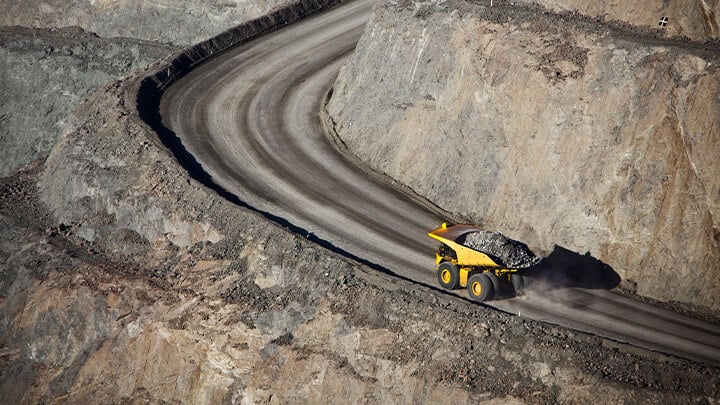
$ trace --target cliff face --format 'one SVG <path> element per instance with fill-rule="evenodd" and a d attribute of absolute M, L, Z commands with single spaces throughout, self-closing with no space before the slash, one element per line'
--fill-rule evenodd
<path fill-rule="evenodd" d="M 679 41 L 666 41 L 627 27 L 549 13 L 538 8 L 497 4 L 491 8 L 457 1 L 419 6 L 406 2 L 381 2 L 355 53 L 338 78 L 327 109 L 341 138 L 352 152 L 374 168 L 402 182 L 448 210 L 546 251 L 556 244 L 580 253 L 587 252 L 611 265 L 624 280 L 624 285 L 645 296 L 720 308 L 720 228 L 720 183 L 717 157 L 720 153 L 720 70 L 717 65 L 717 49 Z"/>

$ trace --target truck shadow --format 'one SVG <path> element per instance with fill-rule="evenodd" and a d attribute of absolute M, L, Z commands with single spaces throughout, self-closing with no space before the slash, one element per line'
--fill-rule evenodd
<path fill-rule="evenodd" d="M 573 287 L 587 289 L 612 289 L 620 283 L 621 278 L 610 266 L 588 254 L 582 255 L 556 245 L 552 253 L 536 265 L 524 270 L 522 274 L 526 280 L 528 289 L 553 289 Z"/>

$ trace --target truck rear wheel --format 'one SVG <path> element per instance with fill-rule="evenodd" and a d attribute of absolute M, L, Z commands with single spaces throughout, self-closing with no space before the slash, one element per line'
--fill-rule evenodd
<path fill-rule="evenodd" d="M 494 291 L 493 283 L 487 273 L 481 273 L 479 274 L 475 274 L 470 277 L 468 281 L 467 288 L 470 298 L 478 302 L 482 302 L 492 298 Z"/>
<path fill-rule="evenodd" d="M 525 287 L 525 283 L 524 279 L 521 275 L 516 273 L 512 273 L 510 276 L 510 280 L 514 290 L 516 296 L 518 296 L 522 294 Z"/>
<path fill-rule="evenodd" d="M 499 279 L 495 273 L 491 271 L 488 271 L 484 273 L 490 280 L 493 288 L 493 295 L 498 295 L 501 291 L 501 284 Z"/>
<path fill-rule="evenodd" d="M 458 288 L 459 284 L 459 270 L 457 266 L 450 262 L 443 262 L 438 266 L 437 273 L 438 280 L 440 285 L 444 288 L 450 290 Z"/>

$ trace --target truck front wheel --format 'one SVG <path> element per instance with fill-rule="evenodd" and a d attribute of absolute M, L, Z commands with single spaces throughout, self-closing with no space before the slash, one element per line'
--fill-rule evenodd
<path fill-rule="evenodd" d="M 459 270 L 457 266 L 450 262 L 443 262 L 438 266 L 437 273 L 438 280 L 440 285 L 444 288 L 450 290 L 458 288 L 459 284 Z"/>
<path fill-rule="evenodd" d="M 468 281 L 467 287 L 470 298 L 478 302 L 482 302 L 492 298 L 494 291 L 493 283 L 488 275 L 484 273 L 475 274 L 470 277 Z"/>

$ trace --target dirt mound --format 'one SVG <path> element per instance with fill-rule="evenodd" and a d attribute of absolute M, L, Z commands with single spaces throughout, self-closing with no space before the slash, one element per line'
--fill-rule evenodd
<path fill-rule="evenodd" d="M 504 266 L 514 268 L 526 268 L 539 263 L 541 259 L 531 252 L 527 246 L 520 242 L 509 238 L 498 232 L 480 231 L 468 234 L 464 243 L 464 245 L 473 249 L 478 250 L 491 255 L 500 260 Z"/>

